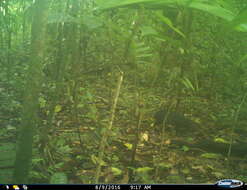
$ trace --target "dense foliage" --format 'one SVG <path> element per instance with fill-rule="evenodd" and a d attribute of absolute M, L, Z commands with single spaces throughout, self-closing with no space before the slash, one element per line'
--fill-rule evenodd
<path fill-rule="evenodd" d="M 221 178 L 236 178 L 246 181 L 247 129 L 247 120 L 246 85 L 247 69 L 245 65 L 247 60 L 247 3 L 243 0 L 76 0 L 1 0 L 0 5 L 0 123 L 0 183 L 7 183 L 144 183 L 211 183 Z"/>

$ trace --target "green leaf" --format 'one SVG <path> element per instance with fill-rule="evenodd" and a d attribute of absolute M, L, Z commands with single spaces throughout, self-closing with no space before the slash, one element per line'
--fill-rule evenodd
<path fill-rule="evenodd" d="M 91 159 L 95 165 L 100 164 L 102 166 L 106 166 L 107 165 L 105 161 L 104 163 L 104 161 L 99 159 L 99 158 L 94 155 L 93 156 L 92 154 Z"/>
<path fill-rule="evenodd" d="M 152 57 L 154 55 L 152 54 L 142 54 L 135 57 L 140 58 Z"/>
<path fill-rule="evenodd" d="M 168 180 L 170 184 L 171 183 L 177 183 L 182 180 L 183 180 L 182 177 L 183 176 L 175 175 L 169 175 L 166 180 Z"/>
<path fill-rule="evenodd" d="M 247 60 L 247 54 L 241 57 L 241 58 L 237 63 L 237 65 L 240 65 L 243 61 Z"/>
<path fill-rule="evenodd" d="M 214 141 L 217 142 L 222 143 L 229 144 L 229 142 L 222 138 L 215 138 Z"/>
<path fill-rule="evenodd" d="M 88 90 L 86 93 L 86 98 L 90 101 L 94 100 L 93 99 L 93 96 Z"/>
<path fill-rule="evenodd" d="M 185 153 L 186 152 L 190 150 L 190 148 L 184 145 L 183 147 L 182 145 L 182 149 Z"/>
<path fill-rule="evenodd" d="M 106 1 L 102 1 L 99 5 L 98 9 L 104 10 L 107 9 L 118 8 L 123 7 L 138 8 L 140 7 L 137 5 L 141 5 L 146 8 L 155 9 L 159 9 L 159 10 L 163 9 L 167 7 L 174 7 L 172 8 L 180 7 L 182 6 L 199 10 L 205 12 L 221 18 L 225 20 L 230 21 L 233 19 L 235 14 L 230 10 L 224 8 L 217 5 L 212 5 L 208 4 L 208 2 L 204 0 L 196 0 L 198 1 L 192 0 L 142 0 L 110 0 Z"/>
<path fill-rule="evenodd" d="M 63 13 L 51 13 L 48 18 L 48 22 L 49 24 L 56 23 L 63 23 L 68 22 L 66 23 L 70 23 L 74 22 L 73 23 L 77 22 L 76 18 L 73 17 L 69 15 L 67 15 Z"/>
<path fill-rule="evenodd" d="M 77 106 L 77 108 L 83 108 L 84 106 L 84 104 L 83 103 L 79 103 Z"/>
<path fill-rule="evenodd" d="M 201 155 L 201 157 L 211 159 L 217 159 L 223 157 L 219 154 L 211 153 L 205 153 Z"/>
<path fill-rule="evenodd" d="M 52 169 L 60 169 L 64 166 L 64 162 L 59 162 L 61 163 L 57 163 L 54 165 L 52 165 Z"/>
<path fill-rule="evenodd" d="M 173 167 L 174 166 L 170 163 L 159 163 L 158 166 L 160 168 L 168 168 L 168 169 Z"/>
<path fill-rule="evenodd" d="M 145 173 L 150 171 L 154 169 L 150 167 L 143 167 L 141 168 L 137 168 L 136 171 L 138 173 Z"/>
<path fill-rule="evenodd" d="M 233 27 L 240 26 L 242 24 L 247 24 L 247 9 L 246 9 L 243 11 L 238 15 L 230 22 L 228 27 L 235 28 Z"/>
<path fill-rule="evenodd" d="M 163 16 L 160 12 L 156 12 L 156 16 L 163 22 L 167 25 L 173 30 L 177 33 L 184 38 L 185 38 L 185 36 L 180 30 L 173 26 L 173 24 L 171 20 L 167 17 Z"/>
<path fill-rule="evenodd" d="M 60 173 L 55 173 L 51 176 L 50 183 L 51 184 L 64 184 L 68 183 L 68 178 L 66 174 L 62 172 L 58 172 Z"/>
<path fill-rule="evenodd" d="M 218 178 L 223 178 L 225 175 L 223 173 L 219 172 L 212 172 L 212 174 L 216 176 Z"/>
<path fill-rule="evenodd" d="M 182 79 L 182 83 L 186 86 L 185 87 L 194 91 L 195 91 L 195 89 L 193 85 L 189 79 L 185 77 L 186 78 Z"/>
<path fill-rule="evenodd" d="M 187 168 L 185 168 L 181 170 L 183 174 L 189 174 L 190 172 L 191 171 Z"/>
<path fill-rule="evenodd" d="M 200 10 L 208 13 L 221 18 L 227 21 L 231 21 L 234 17 L 234 13 L 229 10 L 223 8 L 218 6 L 206 4 L 207 3 L 197 1 L 195 2 L 196 1 L 192 2 L 188 5 L 188 7 Z"/>
<path fill-rule="evenodd" d="M 40 108 L 44 108 L 46 105 L 46 101 L 43 97 L 39 97 L 38 101 L 39 99 L 39 102 Z"/>
<path fill-rule="evenodd" d="M 105 1 L 107 0 L 102 0 L 102 1 L 98 3 L 98 7 L 97 9 L 105 10 L 106 9 L 116 8 L 125 7 L 125 6 L 137 4 L 145 2 L 149 2 L 152 0 L 111 0 Z"/>
<path fill-rule="evenodd" d="M 56 105 L 55 108 L 54 112 L 57 113 L 61 111 L 62 110 L 62 106 L 60 105 Z"/>
<path fill-rule="evenodd" d="M 91 155 L 91 159 L 94 164 L 96 165 L 97 163 L 97 157 L 95 155 Z"/>
<path fill-rule="evenodd" d="M 88 28 L 89 30 L 93 30 L 102 26 L 103 23 L 102 20 L 101 20 L 97 17 L 88 15 L 84 15 L 82 18 L 82 24 Z"/>
<path fill-rule="evenodd" d="M 72 149 L 68 146 L 70 145 L 65 145 L 67 146 L 62 146 L 58 148 L 59 152 L 65 154 L 71 153 L 72 151 Z"/>
<path fill-rule="evenodd" d="M 138 52 L 142 52 L 149 51 L 151 49 L 148 47 L 143 47 L 139 48 L 135 51 Z"/>
<path fill-rule="evenodd" d="M 118 176 L 122 174 L 122 170 L 119 169 L 115 167 L 112 167 L 111 170 L 112 171 L 114 176 Z"/>
<path fill-rule="evenodd" d="M 119 161 L 119 157 L 117 155 L 113 155 L 112 158 L 112 159 L 114 162 L 118 162 Z"/>
<path fill-rule="evenodd" d="M 133 145 L 129 143 L 125 143 L 124 145 L 126 146 L 128 150 L 132 150 L 133 146 Z"/>
<path fill-rule="evenodd" d="M 240 25 L 235 27 L 234 29 L 241 32 L 246 32 L 247 30 L 247 24 L 242 24 Z"/>
<path fill-rule="evenodd" d="M 141 26 L 141 31 L 143 36 L 148 36 L 152 35 L 157 36 L 158 34 L 158 32 L 150 26 L 143 26 L 142 28 Z"/>

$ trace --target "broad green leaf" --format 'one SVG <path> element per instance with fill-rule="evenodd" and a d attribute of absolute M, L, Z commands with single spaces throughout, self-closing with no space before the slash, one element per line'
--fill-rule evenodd
<path fill-rule="evenodd" d="M 152 57 L 154 55 L 152 54 L 142 54 L 135 57 L 140 58 Z"/>
<path fill-rule="evenodd" d="M 184 38 L 185 38 L 185 36 L 180 30 L 175 27 L 174 27 L 172 22 L 169 18 L 162 15 L 161 13 L 157 12 L 156 11 L 156 16 L 163 22 L 167 25 L 173 30 Z"/>
<path fill-rule="evenodd" d="M 182 150 L 185 152 L 189 151 L 190 149 L 190 148 L 186 146 L 182 146 Z"/>
<path fill-rule="evenodd" d="M 119 161 L 119 157 L 117 155 L 113 155 L 112 158 L 112 159 L 114 162 L 118 162 Z"/>
<path fill-rule="evenodd" d="M 221 18 L 225 20 L 230 21 L 234 18 L 234 13 L 229 10 L 216 6 L 210 5 L 205 3 L 199 2 L 193 2 L 189 4 L 188 7 L 196 9 L 209 13 L 213 15 Z"/>
<path fill-rule="evenodd" d="M 112 171 L 114 176 L 118 176 L 122 174 L 122 170 L 119 169 L 115 167 L 112 167 L 111 170 Z"/>
<path fill-rule="evenodd" d="M 200 0 L 189 0 L 191 1 L 185 0 L 107 0 L 109 1 L 102 1 L 101 5 L 100 3 L 98 9 L 105 10 L 103 9 L 108 9 L 124 7 L 138 8 L 140 7 L 137 5 L 141 5 L 148 9 L 148 8 L 153 9 L 163 9 L 166 7 L 172 7 L 174 8 L 184 6 L 190 8 L 196 9 L 213 15 L 221 18 L 225 20 L 230 21 L 233 19 L 235 14 L 231 11 L 229 10 L 216 5 L 211 5 L 206 2 L 208 1 Z"/>
<path fill-rule="evenodd" d="M 85 26 L 90 30 L 92 30 L 102 26 L 103 23 L 102 20 L 101 20 L 98 18 L 94 16 L 85 15 L 82 17 L 82 21 L 81 21 L 84 26 Z"/>
<path fill-rule="evenodd" d="M 62 106 L 60 105 L 56 105 L 55 108 L 54 112 L 57 113 L 61 111 L 62 110 Z"/>
<path fill-rule="evenodd" d="M 105 9 L 118 8 L 130 5 L 134 5 L 143 3 L 147 2 L 145 3 L 149 3 L 153 0 L 110 0 L 106 1 L 106 0 L 104 1 L 100 1 L 102 2 L 97 4 L 99 5 L 98 9 L 104 10 Z"/>
<path fill-rule="evenodd" d="M 51 167 L 55 169 L 60 169 L 64 166 L 64 162 L 58 162 L 60 163 L 56 163 L 56 164 Z"/>
<path fill-rule="evenodd" d="M 159 41 L 166 42 L 167 40 L 168 39 L 161 37 L 163 36 L 157 36 L 159 37 L 154 37 L 155 39 Z"/>
<path fill-rule="evenodd" d="M 39 97 L 39 100 L 40 108 L 44 108 L 46 105 L 46 101 L 43 97 Z"/>
<path fill-rule="evenodd" d="M 247 54 L 242 57 L 241 58 L 238 62 L 237 65 L 240 65 L 243 61 L 247 60 Z"/>
<path fill-rule="evenodd" d="M 136 172 L 141 173 L 145 173 L 150 171 L 154 169 L 150 167 L 141 167 L 143 168 L 138 168 L 137 167 Z"/>
<path fill-rule="evenodd" d="M 34 165 L 39 163 L 43 161 L 43 159 L 41 158 L 36 158 L 32 159 L 32 165 Z"/>
<path fill-rule="evenodd" d="M 143 26 L 142 28 L 141 26 L 141 31 L 143 36 L 148 36 L 152 35 L 157 36 L 158 34 L 158 32 L 150 26 Z"/>
<path fill-rule="evenodd" d="M 148 47 L 141 47 L 143 48 L 139 48 L 135 51 L 138 52 L 144 52 L 150 50 L 150 48 Z"/>
<path fill-rule="evenodd" d="M 247 24 L 247 9 L 246 9 L 243 11 L 238 15 L 229 23 L 229 27 L 233 28 L 242 24 Z"/>
<path fill-rule="evenodd" d="M 174 166 L 170 163 L 159 163 L 158 166 L 160 168 L 172 168 Z"/>
<path fill-rule="evenodd" d="M 191 171 L 187 168 L 185 168 L 181 170 L 183 174 L 189 174 L 190 172 Z"/>
<path fill-rule="evenodd" d="M 211 153 L 205 153 L 201 155 L 201 157 L 206 158 L 213 159 L 217 159 L 223 157 L 219 154 Z"/>
<path fill-rule="evenodd" d="M 107 165 L 104 161 L 99 159 L 97 156 L 93 155 L 91 155 L 91 159 L 95 165 L 100 164 L 102 166 L 106 166 Z"/>
<path fill-rule="evenodd" d="M 124 145 L 126 146 L 128 150 L 131 150 L 133 147 L 133 145 L 129 143 L 125 143 Z"/>
<path fill-rule="evenodd" d="M 83 103 L 79 103 L 77 106 L 77 108 L 83 108 L 84 106 L 84 104 Z"/>
<path fill-rule="evenodd" d="M 67 154 L 72 152 L 72 149 L 68 146 L 70 145 L 65 145 L 67 146 L 62 146 L 58 148 L 58 150 L 60 153 Z"/>
<path fill-rule="evenodd" d="M 241 32 L 247 32 L 247 24 L 242 24 L 240 25 L 235 27 L 234 29 Z"/>
<path fill-rule="evenodd" d="M 171 175 L 167 176 L 167 179 L 165 180 L 168 180 L 170 184 L 171 183 L 176 183 L 174 182 L 178 183 L 176 182 L 181 181 L 182 177 L 183 176 L 177 175 Z"/>
<path fill-rule="evenodd" d="M 88 91 L 87 90 L 86 95 L 87 99 L 90 101 L 94 100 L 93 99 L 93 95 Z"/>
<path fill-rule="evenodd" d="M 96 165 L 97 163 L 97 157 L 95 155 L 91 155 L 91 159 L 94 164 Z"/>
<path fill-rule="evenodd" d="M 222 143 L 229 144 L 229 142 L 222 138 L 215 138 L 214 141 L 217 142 Z"/>
<path fill-rule="evenodd" d="M 53 184 L 64 184 L 68 183 L 68 178 L 66 174 L 62 172 L 58 172 L 60 173 L 55 173 L 51 176 L 50 183 Z"/>
<path fill-rule="evenodd" d="M 194 92 L 195 90 L 195 89 L 192 83 L 191 82 L 188 78 L 185 78 L 182 80 L 183 84 L 187 87 L 185 88 L 192 89 Z"/>

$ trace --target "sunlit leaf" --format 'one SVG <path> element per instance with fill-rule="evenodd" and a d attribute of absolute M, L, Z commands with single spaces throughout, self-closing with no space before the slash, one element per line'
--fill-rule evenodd
<path fill-rule="evenodd" d="M 83 108 L 85 106 L 83 105 L 85 104 L 81 103 L 77 105 L 77 108 Z"/>
<path fill-rule="evenodd" d="M 170 163 L 159 163 L 158 166 L 160 168 L 168 168 L 168 169 L 173 167 L 174 166 Z"/>
<path fill-rule="evenodd" d="M 189 174 L 190 172 L 191 171 L 187 168 L 185 168 L 181 170 L 183 174 Z"/>
<path fill-rule="evenodd" d="M 96 165 L 97 163 L 97 157 L 95 155 L 91 155 L 91 159 L 94 164 Z"/>
<path fill-rule="evenodd" d="M 131 150 L 133 147 L 133 145 L 129 143 L 125 143 L 124 145 L 126 146 L 128 150 Z"/>
<path fill-rule="evenodd" d="M 145 173 L 150 171 L 154 169 L 150 167 L 141 167 L 143 168 L 138 168 L 137 167 L 136 172 L 141 173 Z"/>
<path fill-rule="evenodd" d="M 219 154 L 209 153 L 205 153 L 201 155 L 201 157 L 211 159 L 217 159 L 223 157 Z"/>
<path fill-rule="evenodd" d="M 60 105 L 56 105 L 55 108 L 54 112 L 57 113 L 61 111 L 62 110 L 62 106 Z"/>
<path fill-rule="evenodd" d="M 229 142 L 222 138 L 215 138 L 214 141 L 217 142 L 222 143 L 229 144 Z"/>
<path fill-rule="evenodd" d="M 40 108 L 44 108 L 46 105 L 46 101 L 43 97 L 39 97 L 39 100 Z"/>
<path fill-rule="evenodd" d="M 99 159 L 97 156 L 93 155 L 91 155 L 91 159 L 92 161 L 95 165 L 100 164 L 102 166 L 106 166 L 107 165 L 104 161 Z"/>
<path fill-rule="evenodd" d="M 142 133 L 141 135 L 141 139 L 147 142 L 149 138 L 148 133 Z"/>
<path fill-rule="evenodd" d="M 122 170 L 119 169 L 115 167 L 112 167 L 111 170 L 112 171 L 114 176 L 118 176 L 122 174 Z"/>

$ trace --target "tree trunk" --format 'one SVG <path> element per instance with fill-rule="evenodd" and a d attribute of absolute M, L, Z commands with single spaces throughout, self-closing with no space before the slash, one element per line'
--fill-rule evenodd
<path fill-rule="evenodd" d="M 28 183 L 28 176 L 31 164 L 32 158 L 32 146 L 34 131 L 37 124 L 38 97 L 40 92 L 40 88 L 42 83 L 42 64 L 44 48 L 44 40 L 45 22 L 47 18 L 46 14 L 48 9 L 48 0 L 36 0 L 34 6 L 33 14 L 33 19 L 31 37 L 31 60 L 27 77 L 24 100 L 22 116 L 22 122 L 20 127 L 18 141 L 17 146 L 15 166 L 14 173 L 14 183 Z"/>

